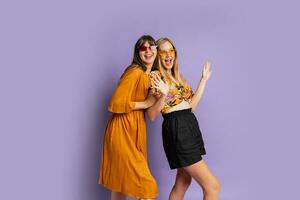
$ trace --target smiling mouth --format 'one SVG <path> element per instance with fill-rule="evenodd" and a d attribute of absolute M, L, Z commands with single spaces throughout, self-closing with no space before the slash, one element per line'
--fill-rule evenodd
<path fill-rule="evenodd" d="M 145 58 L 148 59 L 152 58 L 154 56 L 151 54 L 147 55 L 144 55 Z"/>
<path fill-rule="evenodd" d="M 173 59 L 171 58 L 167 58 L 164 60 L 167 65 L 170 65 L 172 63 Z"/>

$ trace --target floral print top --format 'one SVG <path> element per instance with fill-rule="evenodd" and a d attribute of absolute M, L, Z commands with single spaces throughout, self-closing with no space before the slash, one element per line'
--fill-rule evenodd
<path fill-rule="evenodd" d="M 192 89 L 190 85 L 185 86 L 181 85 L 179 85 L 171 79 L 169 78 L 165 78 L 167 79 L 164 79 L 169 85 L 170 87 L 168 95 L 166 97 L 165 104 L 162 110 L 161 111 L 162 113 L 166 113 L 168 110 L 184 101 L 190 102 L 193 95 L 193 93 Z M 150 85 L 150 93 L 153 94 L 159 94 L 159 91 L 155 88 Z M 155 73 L 159 75 L 163 80 L 163 78 L 158 70 L 156 70 L 150 73 Z"/>

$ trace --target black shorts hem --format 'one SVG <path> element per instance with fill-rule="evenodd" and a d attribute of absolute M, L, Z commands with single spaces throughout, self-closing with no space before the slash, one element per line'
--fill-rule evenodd
<path fill-rule="evenodd" d="M 172 166 L 169 162 L 170 169 L 172 170 L 185 167 L 192 165 L 204 159 L 201 157 L 206 154 L 202 154 L 202 155 L 200 154 L 199 156 L 195 157 L 195 158 L 190 160 L 187 162 L 180 162 L 182 163 L 175 165 L 177 164 L 172 164 Z"/>

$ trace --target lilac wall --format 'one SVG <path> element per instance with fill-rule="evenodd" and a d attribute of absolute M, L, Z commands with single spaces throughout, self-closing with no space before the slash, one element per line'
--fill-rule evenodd
<path fill-rule="evenodd" d="M 269 0 L 236 1 L 232 0 L 220 1 L 213 0 L 207 1 L 127 1 L 64 0 L 40 1 L 36 0 L 20 1 L 7 1 L 0 2 L 0 89 L 1 93 L 0 116 L 0 153 L 1 157 L 0 184 L 0 199 L 11 200 L 24 199 L 41 200 L 109 200 L 109 192 L 97 184 L 97 180 L 101 146 L 103 134 L 109 114 L 106 109 L 109 98 L 124 68 L 131 61 L 133 45 L 139 36 L 146 33 L 158 38 L 164 36 L 172 38 L 178 47 L 181 70 L 194 88 L 198 83 L 203 62 L 208 58 L 213 64 L 213 75 L 207 86 L 203 100 L 196 114 L 204 135 L 208 154 L 205 159 L 222 183 L 221 200 L 268 200 L 297 199 L 300 162 L 299 157 L 299 93 L 299 46 L 299 2 L 290 0 L 277 2 Z M 169 170 L 162 147 L 160 126 L 162 118 L 149 124 L 148 141 L 149 165 L 159 185 L 160 193 L 159 200 L 166 200 L 174 179 L 174 171 Z M 187 200 L 201 199 L 202 193 L 194 182 L 186 196 Z"/>

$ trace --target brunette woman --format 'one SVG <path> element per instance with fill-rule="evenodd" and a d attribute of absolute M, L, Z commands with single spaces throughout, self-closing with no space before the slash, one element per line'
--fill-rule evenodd
<path fill-rule="evenodd" d="M 141 37 L 136 43 L 134 49 L 134 54 L 132 64 L 126 69 L 119 82 L 117 87 L 114 92 L 107 109 L 113 114 L 107 125 L 103 142 L 102 155 L 99 179 L 98 183 L 111 190 L 111 200 L 121 200 L 126 199 L 126 196 L 138 199 L 155 199 L 158 194 L 156 181 L 151 174 L 147 164 L 146 131 L 146 127 L 144 113 L 145 109 L 149 108 L 155 102 L 151 98 L 147 98 L 150 81 L 149 74 L 151 70 L 157 54 L 157 50 L 155 40 L 150 36 L 146 35 Z"/>

